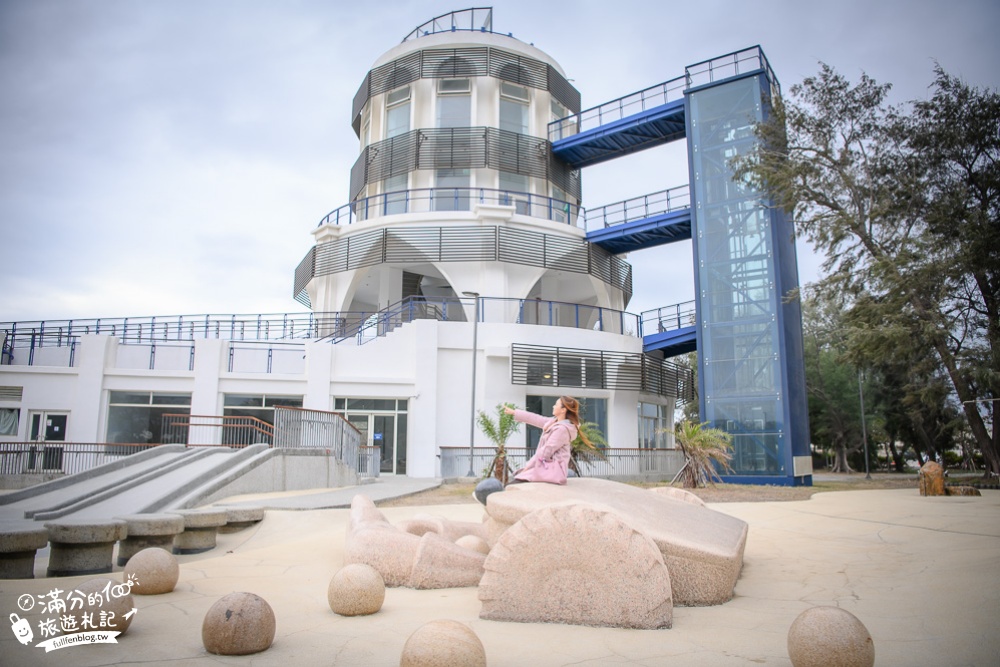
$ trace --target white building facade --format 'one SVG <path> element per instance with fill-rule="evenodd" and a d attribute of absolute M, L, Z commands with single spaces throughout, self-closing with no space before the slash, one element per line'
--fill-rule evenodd
<path fill-rule="evenodd" d="M 491 31 L 482 21 L 473 29 L 419 29 L 376 61 L 354 99 L 353 125 L 359 139 L 359 157 L 351 172 L 351 201 L 327 215 L 312 232 L 315 243 L 294 273 L 294 293 L 312 312 L 283 316 L 204 316 L 105 321 L 0 324 L 4 353 L 0 361 L 0 443 L 32 441 L 106 443 L 167 442 L 162 415 L 251 416 L 266 421 L 276 404 L 341 413 L 361 432 L 364 442 L 381 448 L 381 473 L 428 477 L 451 476 L 441 465 L 449 453 L 491 445 L 473 424 L 474 415 L 506 402 L 544 413 L 560 395 L 573 395 L 585 404 L 585 418 L 596 423 L 612 448 L 669 448 L 677 395 L 692 391 L 690 373 L 657 356 L 644 354 L 640 317 L 625 311 L 632 294 L 631 268 L 622 258 L 588 242 L 580 218 L 580 174 L 551 154 L 548 123 L 580 111 L 580 97 L 556 62 L 533 46 Z M 522 431 L 509 445 L 531 447 L 535 435 Z"/>

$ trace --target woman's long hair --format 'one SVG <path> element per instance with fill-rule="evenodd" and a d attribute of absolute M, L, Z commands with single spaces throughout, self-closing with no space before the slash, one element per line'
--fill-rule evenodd
<path fill-rule="evenodd" d="M 570 396 L 560 396 L 559 400 L 566 411 L 566 419 L 576 426 L 578 430 L 578 435 L 587 446 L 593 446 L 581 428 L 581 420 L 579 414 L 580 404 L 576 399 Z"/>

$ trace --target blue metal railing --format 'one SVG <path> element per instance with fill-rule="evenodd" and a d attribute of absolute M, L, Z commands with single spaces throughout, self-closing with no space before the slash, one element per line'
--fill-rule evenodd
<path fill-rule="evenodd" d="M 393 191 L 359 199 L 335 209 L 322 218 L 317 226 L 329 224 L 348 225 L 382 216 L 412 213 L 471 210 L 473 204 L 515 206 L 515 213 L 577 226 L 583 211 L 582 207 L 559 199 L 523 192 L 485 188 L 460 188 L 428 188 Z"/>
<path fill-rule="evenodd" d="M 683 98 L 685 90 L 756 70 L 762 70 L 776 90 L 780 91 L 780 85 L 761 48 L 753 47 L 733 52 L 686 67 L 684 75 L 554 121 L 548 124 L 548 138 L 553 142 L 642 112 Z"/>
<path fill-rule="evenodd" d="M 678 329 L 696 324 L 696 302 L 692 300 L 676 304 L 642 312 L 641 317 L 642 331 L 644 335 L 649 335 Z"/>
<path fill-rule="evenodd" d="M 683 185 L 585 211 L 584 224 L 587 231 L 604 228 L 648 218 L 664 213 L 690 208 L 691 203 L 689 185 Z"/>
<path fill-rule="evenodd" d="M 530 324 L 544 326 L 561 326 L 607 332 L 637 337 L 641 335 L 640 318 L 634 314 L 602 307 L 536 299 L 523 299 L 479 297 L 479 321 L 493 323 Z M 468 321 L 476 306 L 476 298 L 445 297 L 441 298 L 410 297 L 379 311 L 342 313 L 342 325 L 330 332 L 324 339 L 336 344 L 347 341 L 363 344 L 388 334 L 404 324 L 419 319 L 435 319 L 439 321 Z"/>
<path fill-rule="evenodd" d="M 681 76 L 585 110 L 573 115 L 548 123 L 548 139 L 553 142 L 624 118 L 665 104 L 683 98 L 683 92 L 687 86 L 687 77 Z"/>
<path fill-rule="evenodd" d="M 402 41 L 403 42 L 429 35 L 444 32 L 468 31 L 488 33 L 492 33 L 492 7 L 477 7 L 463 10 L 453 11 L 434 18 L 422 24 L 410 32 Z"/>

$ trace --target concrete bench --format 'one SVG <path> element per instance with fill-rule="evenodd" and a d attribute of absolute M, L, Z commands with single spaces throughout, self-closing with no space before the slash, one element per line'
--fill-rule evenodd
<path fill-rule="evenodd" d="M 48 531 L 44 526 L 28 521 L 12 521 L 0 523 L 0 579 L 29 579 L 34 577 L 34 565 L 37 550 L 48 545 Z"/>
<path fill-rule="evenodd" d="M 184 531 L 176 535 L 173 542 L 173 553 L 182 555 L 201 553 L 215 548 L 217 531 L 219 527 L 226 525 L 228 521 L 228 515 L 226 509 L 189 509 L 173 511 L 184 519 Z"/>
<path fill-rule="evenodd" d="M 51 547 L 47 572 L 47 576 L 67 576 L 108 573 L 112 571 L 114 544 L 127 536 L 127 523 L 117 520 L 65 519 L 45 523 Z"/>
<path fill-rule="evenodd" d="M 245 529 L 263 520 L 266 513 L 266 508 L 259 506 L 241 506 L 237 507 L 225 507 L 228 519 L 226 525 L 218 527 L 218 533 L 234 533 Z"/>
<path fill-rule="evenodd" d="M 176 536 L 185 530 L 184 518 L 178 514 L 168 513 L 158 514 L 139 514 L 120 516 L 115 518 L 127 522 L 127 537 L 119 543 L 117 561 L 118 566 L 124 566 L 133 555 L 146 548 L 157 547 L 170 551 Z"/>

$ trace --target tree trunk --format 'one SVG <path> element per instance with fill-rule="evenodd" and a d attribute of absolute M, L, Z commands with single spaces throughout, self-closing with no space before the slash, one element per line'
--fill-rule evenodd
<path fill-rule="evenodd" d="M 854 472 L 850 467 L 847 460 L 847 448 L 842 445 L 835 446 L 835 458 L 833 466 L 831 470 L 833 472 L 838 472 L 849 473 Z"/>

